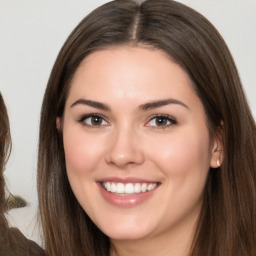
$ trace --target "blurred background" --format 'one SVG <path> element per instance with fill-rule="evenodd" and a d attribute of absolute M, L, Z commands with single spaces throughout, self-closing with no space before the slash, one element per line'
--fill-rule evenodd
<path fill-rule="evenodd" d="M 11 193 L 23 197 L 28 203 L 27 207 L 9 210 L 7 217 L 12 226 L 18 226 L 25 235 L 41 244 L 40 227 L 37 216 L 36 168 L 37 164 L 37 147 L 39 120 L 42 99 L 51 69 L 60 49 L 67 37 L 84 16 L 97 7 L 108 1 L 98 0 L 22 0 L 0 0 L 0 90 L 5 100 L 9 114 L 13 144 L 11 156 L 5 173 L 7 185 Z M 209 19 L 221 33 L 229 47 L 237 65 L 253 114 L 256 120 L 256 0 L 179 0 L 197 10 Z"/>

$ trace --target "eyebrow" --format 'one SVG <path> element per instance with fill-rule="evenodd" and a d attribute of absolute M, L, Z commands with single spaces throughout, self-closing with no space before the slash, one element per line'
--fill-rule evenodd
<path fill-rule="evenodd" d="M 168 105 L 171 104 L 177 104 L 189 109 L 189 108 L 187 105 L 180 101 L 175 99 L 164 99 L 166 100 L 162 100 L 154 101 L 140 105 L 139 108 L 140 110 L 145 111 Z M 76 101 L 70 106 L 71 108 L 75 106 L 80 104 L 89 106 L 102 110 L 107 111 L 111 111 L 111 109 L 108 105 L 95 101 L 84 99 L 79 99 Z"/>
<path fill-rule="evenodd" d="M 106 111 L 110 111 L 111 110 L 110 107 L 102 103 L 95 101 L 84 99 L 79 99 L 76 101 L 70 106 L 71 108 L 79 104 L 86 105 L 102 110 Z"/>
<path fill-rule="evenodd" d="M 171 104 L 177 104 L 182 106 L 188 109 L 190 108 L 184 103 L 178 100 L 174 99 L 166 99 L 164 100 L 153 101 L 142 105 L 141 104 L 139 108 L 144 111 L 150 110 L 153 109 L 164 106 Z"/>

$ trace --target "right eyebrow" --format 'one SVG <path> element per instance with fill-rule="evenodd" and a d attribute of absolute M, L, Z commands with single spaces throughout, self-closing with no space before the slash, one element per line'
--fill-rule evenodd
<path fill-rule="evenodd" d="M 99 102 L 85 99 L 78 99 L 78 100 L 71 104 L 70 108 L 71 108 L 79 104 L 90 106 L 98 109 L 106 111 L 110 111 L 111 110 L 109 106 Z"/>

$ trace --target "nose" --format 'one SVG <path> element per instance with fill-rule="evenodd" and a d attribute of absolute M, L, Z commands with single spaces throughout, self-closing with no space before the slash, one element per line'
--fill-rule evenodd
<path fill-rule="evenodd" d="M 107 151 L 105 159 L 107 164 L 112 165 L 114 165 L 120 168 L 126 168 L 130 166 L 134 166 L 142 164 L 144 161 L 144 155 L 142 145 L 140 142 L 139 136 L 136 133 L 136 132 L 131 129 L 121 129 L 123 130 L 115 131 L 114 133 L 112 137 L 111 136 L 111 141 Z"/>

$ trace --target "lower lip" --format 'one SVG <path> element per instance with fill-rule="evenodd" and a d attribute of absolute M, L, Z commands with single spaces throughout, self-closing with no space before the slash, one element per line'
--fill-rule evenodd
<path fill-rule="evenodd" d="M 101 183 L 98 183 L 99 188 L 101 193 L 102 194 L 104 199 L 109 203 L 115 206 L 120 207 L 129 208 L 137 206 L 143 203 L 149 199 L 151 197 L 152 197 L 158 186 L 154 189 L 153 190 L 142 193 L 135 194 L 129 195 L 118 195 L 107 191 L 102 187 Z"/>

